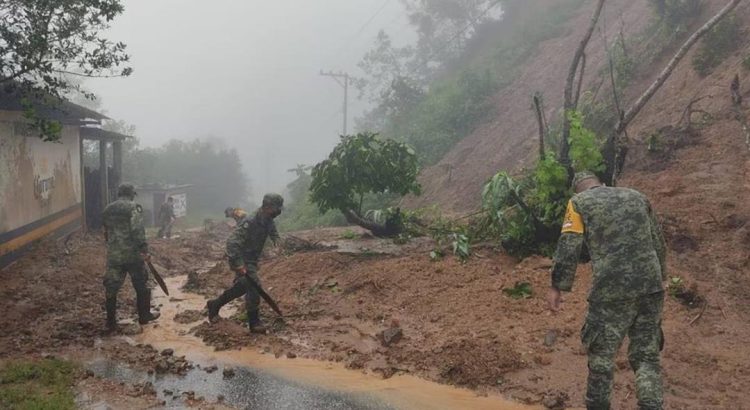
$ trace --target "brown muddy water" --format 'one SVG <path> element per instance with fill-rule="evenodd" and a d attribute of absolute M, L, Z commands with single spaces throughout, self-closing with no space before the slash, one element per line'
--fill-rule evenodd
<path fill-rule="evenodd" d="M 159 396 L 166 401 L 168 408 L 180 408 L 180 400 L 172 398 L 176 392 L 194 391 L 196 396 L 202 396 L 210 402 L 222 395 L 226 404 L 234 407 L 252 409 L 441 409 L 514 410 L 538 408 L 515 403 L 498 396 L 479 397 L 472 391 L 439 384 L 408 375 L 399 375 L 386 379 L 379 376 L 346 369 L 340 364 L 299 358 L 293 359 L 280 358 L 250 350 L 215 351 L 198 338 L 187 333 L 194 324 L 181 324 L 174 321 L 174 316 L 181 311 L 202 309 L 206 300 L 201 296 L 190 293 L 184 293 L 180 290 L 186 279 L 185 275 L 166 279 L 172 298 L 155 294 L 154 304 L 162 304 L 159 326 L 146 326 L 143 333 L 132 339 L 133 343 L 149 344 L 158 349 L 173 348 L 176 355 L 181 355 L 204 368 L 215 364 L 219 370 L 211 374 L 196 368 L 185 376 L 152 376 L 134 371 L 120 364 L 100 360 L 89 363 L 89 368 L 97 374 L 115 380 L 129 382 L 151 381 Z M 231 366 L 237 375 L 226 380 L 221 373 L 224 366 Z M 164 389 L 174 394 L 165 394 Z"/>

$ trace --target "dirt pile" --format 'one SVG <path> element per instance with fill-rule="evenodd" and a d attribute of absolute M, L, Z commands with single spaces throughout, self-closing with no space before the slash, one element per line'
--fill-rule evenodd
<path fill-rule="evenodd" d="M 58 349 L 71 344 L 92 347 L 95 339 L 101 335 L 104 319 L 103 307 L 104 293 L 102 279 L 105 268 L 105 259 L 103 239 L 100 235 L 76 235 L 69 240 L 66 247 L 61 243 L 54 241 L 43 242 L 30 251 L 28 255 L 0 272 L 0 309 L 4 312 L 0 319 L 0 356 L 34 353 L 50 349 Z M 120 319 L 134 316 L 134 293 L 131 286 L 125 286 L 118 300 L 118 311 Z"/>

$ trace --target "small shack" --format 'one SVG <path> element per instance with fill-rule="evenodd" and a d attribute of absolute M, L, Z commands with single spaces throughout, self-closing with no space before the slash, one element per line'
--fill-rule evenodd
<path fill-rule="evenodd" d="M 46 237 L 61 236 L 85 227 L 88 215 L 100 215 L 102 207 L 110 201 L 112 187 L 118 185 L 121 172 L 121 143 L 127 136 L 102 130 L 100 125 L 107 116 L 64 100 L 53 105 L 32 101 L 38 116 L 60 122 L 62 131 L 58 142 L 45 142 L 37 136 L 38 131 L 29 125 L 24 116 L 21 92 L 16 89 L 0 90 L 0 269 L 16 259 L 35 242 Z M 84 139 L 99 141 L 100 147 L 100 175 L 84 175 L 82 155 Z M 107 163 L 107 150 L 110 145 L 113 151 L 111 168 Z M 89 185 L 100 187 L 96 193 L 89 192 Z M 86 201 L 90 196 L 98 196 L 98 201 Z M 108 176 L 109 169 L 113 169 L 113 177 Z"/>
<path fill-rule="evenodd" d="M 191 184 L 175 185 L 148 184 L 136 187 L 138 198 L 138 202 L 143 206 L 144 214 L 144 220 L 147 226 L 154 226 L 158 225 L 158 214 L 160 207 L 169 197 L 173 197 L 173 206 L 176 218 L 187 216 L 187 191 L 192 186 Z"/>

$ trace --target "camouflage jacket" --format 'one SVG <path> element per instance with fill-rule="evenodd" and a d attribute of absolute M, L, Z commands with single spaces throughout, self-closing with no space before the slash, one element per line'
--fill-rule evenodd
<path fill-rule="evenodd" d="M 161 205 L 158 216 L 161 223 L 169 223 L 175 217 L 173 205 L 166 202 Z"/>
<path fill-rule="evenodd" d="M 253 217 L 247 216 L 238 223 L 228 240 L 226 246 L 226 252 L 232 269 L 236 269 L 246 265 L 250 265 L 257 266 L 258 260 L 263 250 L 267 238 L 270 236 L 275 243 L 279 236 L 273 219 L 265 217 L 258 210 Z"/>
<path fill-rule="evenodd" d="M 103 224 L 106 230 L 107 238 L 107 258 L 109 264 L 124 264 L 138 262 L 143 260 L 141 253 L 147 253 L 148 249 L 143 222 L 143 215 L 141 206 L 130 200 L 120 198 L 108 205 L 103 212 Z"/>
<path fill-rule="evenodd" d="M 552 286 L 563 291 L 571 291 L 583 242 L 588 246 L 593 268 L 593 283 L 588 298 L 590 302 L 604 302 L 633 299 L 645 295 L 662 291 L 662 282 L 666 277 L 666 245 L 655 214 L 647 198 L 637 191 L 625 188 L 597 187 L 575 195 L 569 202 L 552 269 Z"/>

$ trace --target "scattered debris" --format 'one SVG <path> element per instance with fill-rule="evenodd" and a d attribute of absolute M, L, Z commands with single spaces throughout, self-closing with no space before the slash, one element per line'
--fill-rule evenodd
<path fill-rule="evenodd" d="M 226 366 L 225 366 L 223 370 L 223 376 L 226 380 L 235 376 L 235 371 L 232 367 Z"/>
<path fill-rule="evenodd" d="M 564 409 L 567 407 L 566 403 L 568 402 L 569 398 L 568 394 L 564 392 L 560 391 L 551 391 L 546 393 L 545 394 L 542 403 L 547 409 L 560 410 Z"/>
<path fill-rule="evenodd" d="M 401 339 L 403 335 L 403 330 L 399 327 L 392 327 L 385 330 L 381 333 L 381 342 L 384 347 L 388 347 L 393 344 L 398 343 Z"/>
<path fill-rule="evenodd" d="M 550 347 L 554 345 L 557 339 L 558 335 L 557 336 L 557 331 L 553 329 L 550 329 L 546 334 L 544 338 L 544 346 Z"/>

